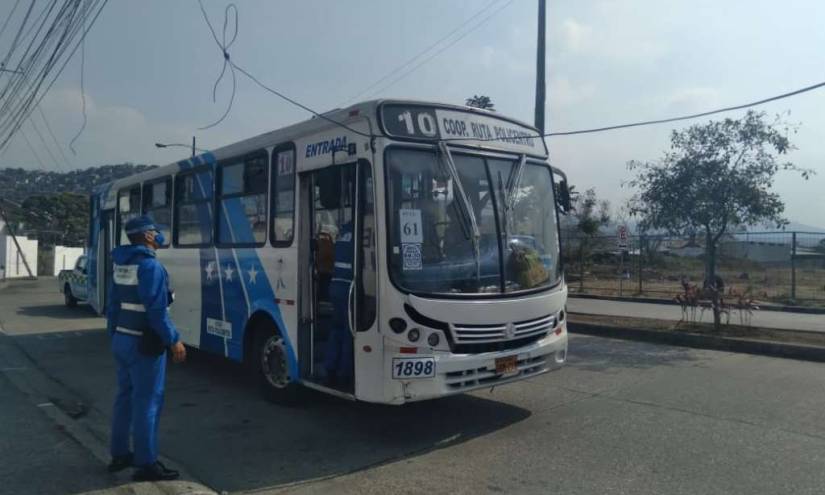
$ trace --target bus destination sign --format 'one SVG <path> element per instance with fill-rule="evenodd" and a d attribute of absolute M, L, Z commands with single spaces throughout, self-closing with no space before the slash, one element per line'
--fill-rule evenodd
<path fill-rule="evenodd" d="M 546 156 L 546 149 L 543 141 L 534 129 L 507 120 L 466 111 L 416 105 L 384 104 L 381 111 L 384 128 L 389 136 L 403 138 L 429 140 L 446 140 L 456 144 L 488 146 L 515 152 Z"/>

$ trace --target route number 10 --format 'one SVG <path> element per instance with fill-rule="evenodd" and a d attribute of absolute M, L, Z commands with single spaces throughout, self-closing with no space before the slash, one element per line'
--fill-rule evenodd
<path fill-rule="evenodd" d="M 417 121 L 418 133 L 428 137 L 435 137 L 437 132 L 435 119 L 431 114 L 424 112 L 417 113 L 417 117 L 414 122 L 413 116 L 411 111 L 405 111 L 398 116 L 398 120 L 405 125 L 407 133 L 411 135 L 417 134 L 416 129 L 414 125 Z"/>

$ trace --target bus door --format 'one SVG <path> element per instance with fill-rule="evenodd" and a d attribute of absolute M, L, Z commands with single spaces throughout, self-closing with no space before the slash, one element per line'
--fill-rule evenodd
<path fill-rule="evenodd" d="M 97 295 L 99 303 L 100 312 L 105 314 L 107 305 L 110 295 L 108 292 L 113 270 L 113 263 L 111 257 L 111 252 L 114 246 L 115 232 L 115 215 L 113 209 L 101 211 L 101 228 L 100 237 L 98 241 L 102 252 L 99 251 L 98 258 L 99 262 L 98 266 Z"/>
<path fill-rule="evenodd" d="M 309 270 L 304 271 L 302 283 L 309 286 L 306 292 L 311 298 L 308 323 L 301 326 L 299 340 L 299 359 L 305 380 L 350 394 L 354 392 L 353 335 L 352 331 L 356 308 L 353 300 L 356 284 L 355 254 L 357 221 L 356 210 L 356 163 L 331 166 L 301 175 L 302 183 L 307 184 L 302 190 L 309 193 L 301 195 L 303 210 L 309 214 L 301 216 L 303 222 L 310 222 L 299 230 L 304 234 L 300 245 L 309 252 Z"/>

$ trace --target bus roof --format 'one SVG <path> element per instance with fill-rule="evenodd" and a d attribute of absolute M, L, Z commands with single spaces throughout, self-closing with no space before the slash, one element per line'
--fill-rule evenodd
<path fill-rule="evenodd" d="M 336 128 L 367 138 L 374 137 L 387 137 L 400 140 L 432 142 L 446 141 L 467 146 L 476 146 L 513 151 L 541 157 L 547 157 L 547 146 L 535 127 L 515 119 L 504 116 L 492 111 L 471 107 L 418 100 L 392 99 L 378 99 L 357 103 L 344 108 L 338 108 L 300 122 L 217 148 L 208 152 L 217 160 L 244 154 L 256 149 L 267 148 L 286 142 L 294 141 Z M 101 193 L 133 183 L 151 180 L 177 170 L 183 162 L 189 162 L 189 157 L 154 169 L 149 170 L 99 186 L 94 192 Z"/>

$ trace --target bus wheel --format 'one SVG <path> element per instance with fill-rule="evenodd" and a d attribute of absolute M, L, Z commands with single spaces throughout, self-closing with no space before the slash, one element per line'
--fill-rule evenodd
<path fill-rule="evenodd" d="M 260 388 L 266 399 L 281 404 L 295 404 L 299 398 L 299 385 L 295 382 L 290 380 L 286 345 L 281 335 L 276 331 L 260 329 L 255 333 L 255 353 L 252 364 Z"/>
<path fill-rule="evenodd" d="M 74 297 L 72 293 L 70 284 L 66 283 L 64 286 L 64 301 L 66 306 L 70 308 L 76 307 L 78 300 Z"/>

